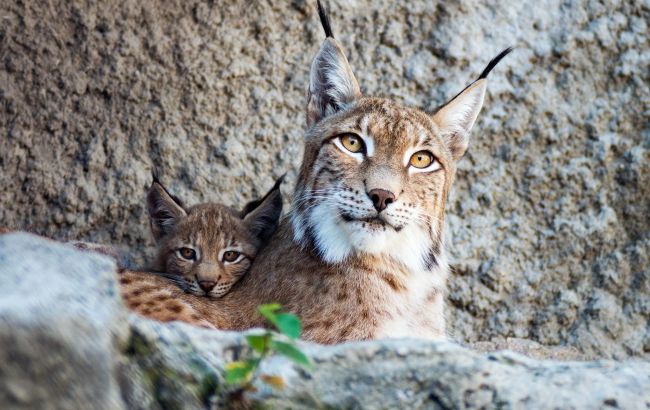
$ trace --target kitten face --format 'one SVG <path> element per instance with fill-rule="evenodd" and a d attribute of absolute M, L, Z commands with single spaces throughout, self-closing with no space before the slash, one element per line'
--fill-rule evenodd
<path fill-rule="evenodd" d="M 200 296 L 222 297 L 247 272 L 260 246 L 260 242 L 236 212 L 220 204 L 204 204 L 189 208 L 186 216 L 176 226 L 174 234 L 167 237 L 160 243 L 158 259 L 164 263 L 165 272 L 175 275 L 183 279 L 183 289 L 190 293 Z"/>
<path fill-rule="evenodd" d="M 180 201 L 170 193 L 155 179 L 147 197 L 152 231 L 158 242 L 158 252 L 154 268 L 165 273 L 186 292 L 199 296 L 205 296 L 217 298 L 225 295 L 240 278 L 247 272 L 259 250 L 277 227 L 282 205 L 282 200 L 279 189 L 280 179 L 274 187 L 264 198 L 250 203 L 240 213 L 222 204 L 201 204 L 185 209 Z"/>

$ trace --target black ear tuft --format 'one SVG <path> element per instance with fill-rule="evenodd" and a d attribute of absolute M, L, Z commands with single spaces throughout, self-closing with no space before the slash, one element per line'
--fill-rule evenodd
<path fill-rule="evenodd" d="M 323 5 L 320 0 L 317 1 L 318 12 L 321 24 L 322 25 L 326 35 L 326 37 L 334 37 L 332 31 L 328 12 Z"/>
<path fill-rule="evenodd" d="M 162 185 L 159 178 L 159 172 L 157 168 L 153 167 L 151 171 L 152 177 L 152 183 L 157 183 Z"/>
<path fill-rule="evenodd" d="M 436 108 L 433 112 L 434 115 L 466 91 L 479 80 L 486 79 L 489 74 L 500 61 L 514 49 L 513 47 L 508 47 L 491 60 L 476 80 L 466 87 L 447 102 L 440 106 Z"/>
<path fill-rule="evenodd" d="M 152 170 L 152 187 L 156 184 L 158 184 L 165 192 L 176 204 L 182 208 L 186 207 L 185 206 L 182 200 L 178 197 L 177 196 L 170 193 L 160 180 L 158 170 L 154 168 Z"/>
<path fill-rule="evenodd" d="M 282 210 L 282 196 L 279 188 L 284 179 L 286 174 L 278 178 L 270 191 L 262 198 L 251 202 L 246 205 L 240 214 L 242 219 L 249 224 L 251 230 L 254 235 L 264 242 L 268 240 L 278 227 L 280 217 Z"/>
<path fill-rule="evenodd" d="M 487 78 L 487 77 L 491 71 L 504 57 L 512 51 L 513 51 L 513 47 L 509 47 L 504 50 L 501 53 L 491 60 L 483 71 L 478 78 L 479 79 L 483 79 Z"/>
<path fill-rule="evenodd" d="M 172 232 L 179 220 L 187 215 L 182 203 L 177 197 L 170 194 L 160 181 L 157 174 L 152 172 L 153 181 L 147 195 L 147 209 L 150 219 L 150 224 L 153 236 L 157 240 Z"/>
<path fill-rule="evenodd" d="M 251 212 L 261 205 L 274 191 L 279 190 L 280 185 L 284 180 L 286 176 L 286 172 L 278 178 L 271 189 L 266 193 L 264 197 L 252 201 L 246 204 L 242 211 L 241 210 L 240 217 L 243 219 Z"/>

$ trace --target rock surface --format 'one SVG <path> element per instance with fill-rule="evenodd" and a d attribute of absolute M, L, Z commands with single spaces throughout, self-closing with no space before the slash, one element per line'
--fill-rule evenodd
<path fill-rule="evenodd" d="M 527 357 L 541 360 L 548 359 L 562 361 L 580 361 L 593 360 L 597 359 L 581 353 L 574 347 L 556 346 L 545 346 L 533 341 L 527 339 L 511 338 L 503 339 L 498 338 L 488 341 L 482 341 L 471 343 L 467 346 L 476 351 L 484 353 L 502 350 L 509 350 L 527 356 Z"/>
<path fill-rule="evenodd" d="M 242 334 L 202 329 L 179 323 L 162 324 L 132 315 L 128 317 L 117 292 L 114 265 L 110 259 L 24 233 L 0 235 L 0 409 L 76 409 L 235 408 L 243 405 L 279 408 L 557 408 L 589 409 L 605 407 L 650 408 L 650 363 L 638 361 L 616 362 L 611 361 L 581 362 L 536 361 L 508 351 L 480 354 L 453 344 L 411 340 L 361 342 L 330 346 L 302 343 L 301 347 L 314 363 L 313 371 L 297 368 L 283 358 L 271 357 L 263 362 L 262 372 L 281 376 L 286 384 L 285 390 L 272 390 L 260 384 L 256 393 L 247 395 L 244 401 L 235 394 L 235 388 L 224 383 L 224 364 L 249 354 Z"/>
<path fill-rule="evenodd" d="M 458 341 L 472 342 L 496 337 L 533 339 L 543 344 L 568 344 L 588 355 L 618 358 L 650 355 L 650 89 L 649 9 L 646 1 L 580 0 L 519 1 L 331 1 L 334 31 L 345 46 L 364 92 L 431 109 L 461 90 L 497 52 L 510 45 L 518 47 L 491 75 L 485 107 L 474 129 L 469 153 L 462 162 L 448 206 L 450 242 L 457 268 L 450 280 L 451 321 Z M 272 2 L 227 2 L 134 0 L 91 2 L 54 0 L 46 2 L 0 1 L 0 187 L 0 222 L 53 237 L 129 246 L 140 258 L 150 245 L 143 201 L 152 166 L 157 167 L 172 190 L 189 202 L 216 200 L 238 205 L 269 188 L 278 175 L 289 170 L 288 194 L 301 158 L 305 95 L 309 63 L 323 38 L 312 1 Z"/>
<path fill-rule="evenodd" d="M 118 363 L 115 358 L 125 346 L 129 336 L 128 328 L 124 325 L 127 314 L 121 302 L 116 282 L 115 265 L 111 259 L 90 253 L 83 254 L 66 246 L 26 234 L 16 233 L 0 235 L 0 379 L 0 408 L 80 408 L 81 403 L 118 403 L 120 398 L 120 389 L 115 377 Z"/>

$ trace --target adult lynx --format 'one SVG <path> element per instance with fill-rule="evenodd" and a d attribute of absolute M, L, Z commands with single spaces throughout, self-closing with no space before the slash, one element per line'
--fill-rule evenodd
<path fill-rule="evenodd" d="M 445 204 L 458 162 L 467 149 L 470 131 L 482 106 L 489 72 L 511 49 L 506 50 L 493 59 L 477 79 L 433 114 L 400 105 L 390 100 L 363 96 L 341 46 L 333 37 L 327 16 L 319 2 L 319 14 L 327 36 L 311 66 L 304 154 L 291 211 L 265 249 L 259 254 L 250 271 L 211 312 L 216 327 L 241 329 L 263 324 L 254 309 L 259 303 L 278 302 L 301 317 L 304 325 L 303 338 L 324 343 L 333 343 L 347 340 L 389 337 L 413 337 L 440 339 L 446 337 L 444 306 L 448 268 L 444 247 L 443 228 Z"/>

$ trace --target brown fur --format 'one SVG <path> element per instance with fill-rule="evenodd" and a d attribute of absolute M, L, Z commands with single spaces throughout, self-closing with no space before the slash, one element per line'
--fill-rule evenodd
<path fill-rule="evenodd" d="M 204 318 L 202 314 L 194 308 L 190 296 L 178 287 L 170 284 L 169 280 L 149 272 L 142 272 L 127 270 L 119 270 L 118 277 L 122 298 L 129 309 L 145 317 L 163 322 L 179 321 L 205 328 L 215 328 L 212 324 Z"/>
<path fill-rule="evenodd" d="M 151 267 L 154 271 L 163 272 L 178 278 L 178 283 L 186 292 L 201 296 L 221 297 L 247 272 L 261 245 L 260 241 L 251 233 L 246 223 L 239 217 L 238 213 L 222 205 L 216 204 L 202 204 L 189 209 L 187 215 L 180 220 L 172 233 L 163 237 L 159 241 L 156 257 Z M 243 259 L 237 263 L 225 263 L 222 254 L 227 249 L 237 249 Z M 190 248 L 196 252 L 197 256 L 196 260 L 189 260 L 182 257 L 179 250 L 185 247 Z M 199 283 L 204 281 L 216 284 L 209 292 L 201 288 Z"/>

